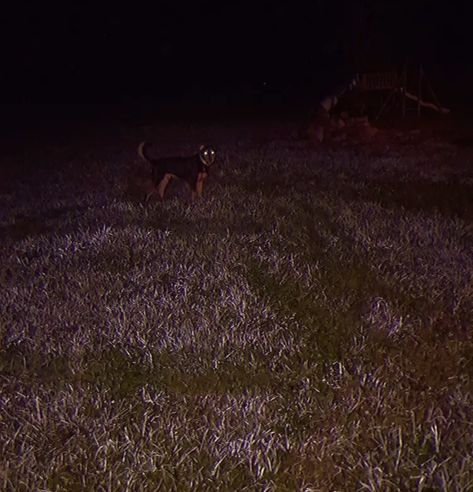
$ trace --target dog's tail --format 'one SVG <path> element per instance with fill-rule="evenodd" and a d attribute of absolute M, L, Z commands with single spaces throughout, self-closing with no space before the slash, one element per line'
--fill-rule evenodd
<path fill-rule="evenodd" d="M 140 143 L 138 147 L 138 155 L 144 160 L 149 163 L 151 162 L 150 158 L 146 155 L 145 146 L 148 144 L 144 141 Z"/>

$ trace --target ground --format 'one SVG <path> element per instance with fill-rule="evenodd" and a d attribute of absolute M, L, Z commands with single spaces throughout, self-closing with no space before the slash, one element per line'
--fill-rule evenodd
<path fill-rule="evenodd" d="M 2 262 L 0 266 L 0 486 L 2 490 L 470 490 L 473 486 L 472 436 L 473 340 L 471 331 L 473 306 L 473 150 L 452 137 L 386 132 L 377 141 L 328 143 L 316 147 L 294 138 L 297 125 L 285 120 L 253 123 L 243 120 L 214 123 L 118 122 L 101 133 L 94 132 L 4 141 L 0 226 Z M 219 157 L 201 201 L 191 204 L 176 185 L 164 203 L 143 204 L 140 197 L 147 175 L 136 155 L 137 144 L 145 139 L 155 143 L 155 153 L 193 152 L 201 142 L 215 144 Z"/>

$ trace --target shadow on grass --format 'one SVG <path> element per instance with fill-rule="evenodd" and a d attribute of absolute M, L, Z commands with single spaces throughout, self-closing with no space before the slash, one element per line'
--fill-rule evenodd
<path fill-rule="evenodd" d="M 222 361 L 215 368 L 207 367 L 198 373 L 186 372 L 181 368 L 175 367 L 177 358 L 182 358 L 183 354 L 155 354 L 155 364 L 151 368 L 118 349 L 113 349 L 96 354 L 86 354 L 82 361 L 82 371 L 73 373 L 67 356 L 51 356 L 20 347 L 11 346 L 0 353 L 0 375 L 6 377 L 14 377 L 27 383 L 52 384 L 56 385 L 62 383 L 77 384 L 95 387 L 100 391 L 107 391 L 113 399 L 122 399 L 134 396 L 139 389 L 149 385 L 166 392 L 189 395 L 226 394 L 278 386 L 280 382 L 265 364 L 265 359 L 261 355 L 261 365 L 250 368 Z"/>
<path fill-rule="evenodd" d="M 239 393 L 248 389 L 265 388 L 278 384 L 272 373 L 263 363 L 257 368 L 250 369 L 223 361 L 214 368 L 204 368 L 199 373 L 187 372 L 176 366 L 176 359 L 183 355 L 163 353 L 155 356 L 155 364 L 152 368 L 132 360 L 129 356 L 119 350 L 111 350 L 103 353 L 87 363 L 83 372 L 79 377 L 80 381 L 93 384 L 108 390 L 115 399 L 125 398 L 134 395 L 139 388 L 150 385 L 170 393 L 194 395 Z"/>
<path fill-rule="evenodd" d="M 368 190 L 358 192 L 358 199 L 374 201 L 387 208 L 397 210 L 401 207 L 414 211 L 437 212 L 449 218 L 455 217 L 466 220 L 473 220 L 473 185 L 453 181 L 445 182 L 420 181 L 401 183 L 397 182 L 387 183 L 376 183 Z"/>
<path fill-rule="evenodd" d="M 28 382 L 53 383 L 70 381 L 73 375 L 70 369 L 69 361 L 66 356 L 49 356 L 28 348 L 20 344 L 21 345 L 11 346 L 0 352 L 0 375 L 8 377 L 15 377 L 21 380 Z"/>
<path fill-rule="evenodd" d="M 86 211 L 89 207 L 77 207 L 63 206 L 65 207 L 49 208 L 40 215 L 20 215 L 16 216 L 13 224 L 4 226 L 0 226 L 0 239 L 11 239 L 17 241 L 30 237 L 48 233 L 55 230 L 53 222 L 60 219 L 69 214 L 75 215 L 79 215 Z"/>

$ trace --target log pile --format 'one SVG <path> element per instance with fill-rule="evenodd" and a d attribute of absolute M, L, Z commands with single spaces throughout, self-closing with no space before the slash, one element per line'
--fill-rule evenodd
<path fill-rule="evenodd" d="M 320 106 L 315 112 L 303 136 L 315 144 L 320 144 L 324 142 L 337 141 L 363 141 L 370 140 L 378 133 L 378 129 L 372 126 L 367 117 L 354 117 L 345 112 L 335 115 L 330 116 L 329 112 Z"/>

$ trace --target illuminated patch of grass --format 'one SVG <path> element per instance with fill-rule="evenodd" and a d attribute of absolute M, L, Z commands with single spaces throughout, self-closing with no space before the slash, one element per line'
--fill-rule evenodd
<path fill-rule="evenodd" d="M 6 200 L 3 226 L 10 227 L 16 215 L 42 217 L 54 228 L 37 235 L 8 235 L 1 244 L 0 289 L 0 404 L 2 411 L 0 442 L 0 488 L 7 490 L 204 490 L 470 490 L 472 482 L 471 436 L 473 380 L 471 323 L 473 262 L 471 226 L 468 214 L 457 213 L 451 195 L 457 193 L 464 210 L 470 185 L 467 170 L 446 169 L 441 157 L 432 157 L 439 165 L 430 179 L 415 156 L 396 151 L 371 158 L 358 151 L 290 149 L 282 142 L 257 149 L 229 146 L 222 165 L 213 176 L 204 200 L 191 205 L 177 193 L 162 203 L 143 205 L 125 185 L 126 157 L 97 162 L 71 163 L 55 176 L 45 176 L 48 186 L 34 188 L 21 204 Z M 460 188 L 442 188 L 439 183 L 456 183 Z M 47 215 L 53 208 L 67 213 Z"/>

